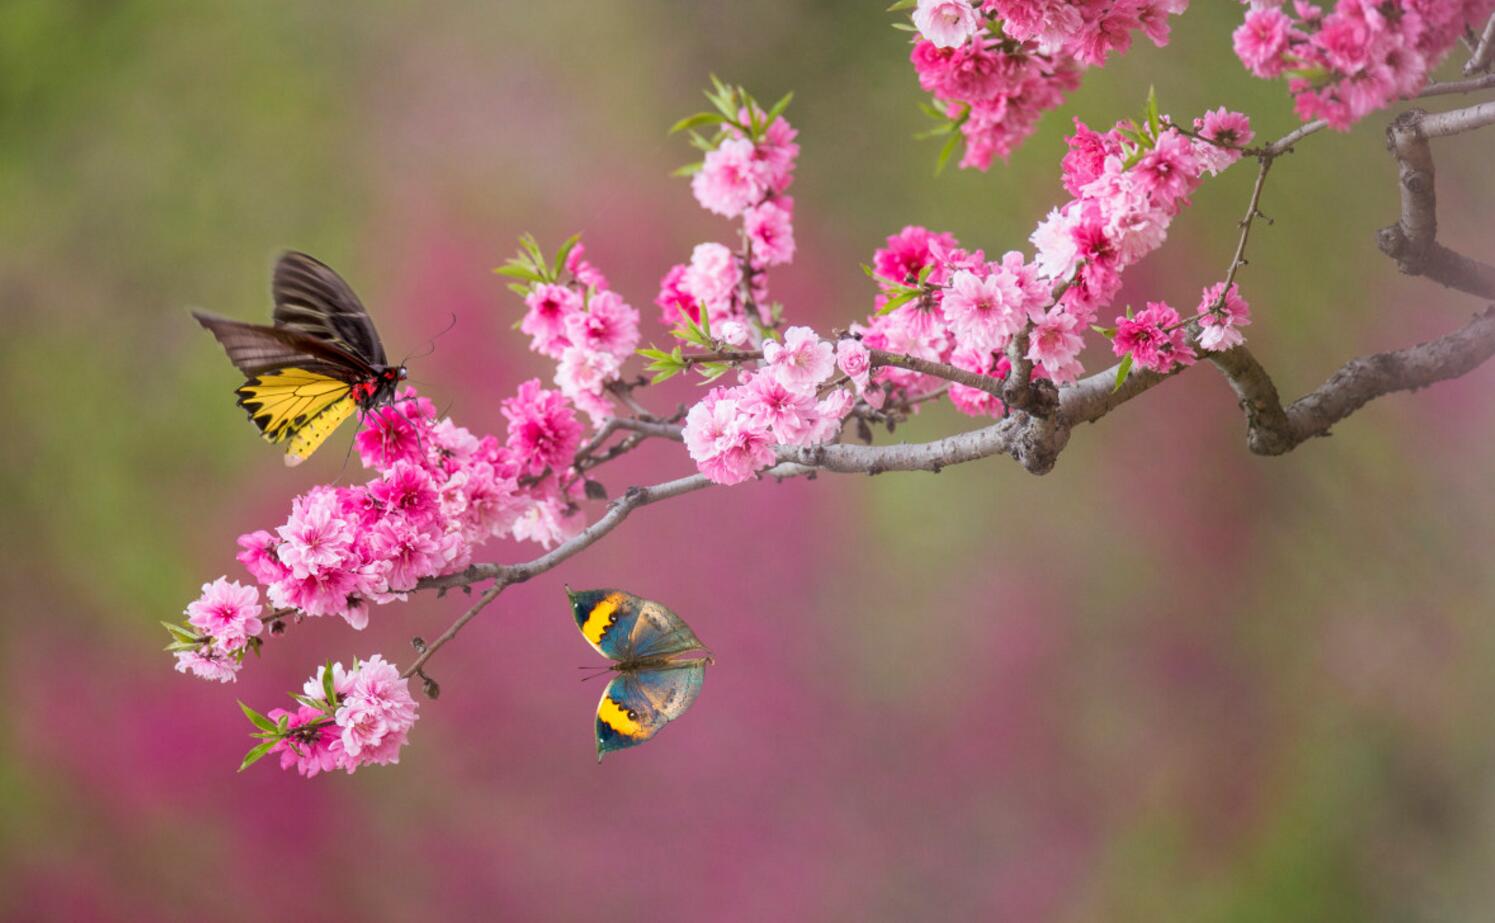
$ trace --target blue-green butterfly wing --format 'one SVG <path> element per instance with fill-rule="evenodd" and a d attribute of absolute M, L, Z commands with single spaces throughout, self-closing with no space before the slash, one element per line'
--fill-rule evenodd
<path fill-rule="evenodd" d="M 653 738 L 663 727 L 683 714 L 698 697 L 702 686 L 707 660 L 694 660 L 668 666 L 620 674 L 610 682 L 599 702 L 596 721 L 596 744 L 599 763 L 606 753 L 639 745 Z"/>
<path fill-rule="evenodd" d="M 575 619 L 586 640 L 604 656 L 622 663 L 704 649 L 702 644 L 682 618 L 663 605 L 617 589 L 602 589 L 573 592 L 568 589 Z"/>
<path fill-rule="evenodd" d="M 576 622 L 587 641 L 604 656 L 616 661 L 630 660 L 633 632 L 643 600 L 625 592 L 613 589 L 574 591 L 567 588 Z"/>

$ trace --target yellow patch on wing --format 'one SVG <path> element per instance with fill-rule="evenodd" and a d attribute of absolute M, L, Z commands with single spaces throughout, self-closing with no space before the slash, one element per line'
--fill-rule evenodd
<path fill-rule="evenodd" d="M 648 733 L 644 725 L 635 718 L 630 716 L 627 710 L 609 696 L 604 695 L 599 703 L 597 717 L 619 734 L 633 738 L 645 737 Z"/>
<path fill-rule="evenodd" d="M 350 396 L 328 406 L 302 425 L 294 430 L 285 457 L 286 466 L 293 467 L 298 465 L 312 454 L 354 411 L 355 402 Z"/>
<path fill-rule="evenodd" d="M 582 631 L 587 640 L 595 645 L 599 643 L 612 623 L 612 616 L 626 600 L 626 594 L 615 592 L 603 597 L 591 611 L 582 627 Z"/>
<path fill-rule="evenodd" d="M 268 441 L 279 442 L 295 435 L 301 428 L 351 392 L 351 386 L 345 381 L 302 369 L 288 368 L 255 377 L 238 389 L 239 401 Z M 337 422 L 347 418 L 345 412 Z"/>

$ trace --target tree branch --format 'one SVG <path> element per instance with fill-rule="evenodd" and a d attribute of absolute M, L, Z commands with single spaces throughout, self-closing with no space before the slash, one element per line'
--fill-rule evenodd
<path fill-rule="evenodd" d="M 1399 350 L 1368 355 L 1349 361 L 1313 391 L 1285 407 L 1270 376 L 1245 345 L 1205 356 L 1228 380 L 1247 420 L 1247 448 L 1259 455 L 1282 455 L 1312 437 L 1327 435 L 1330 428 L 1375 398 L 1394 392 L 1418 389 L 1465 374 L 1495 355 L 1495 308 L 1494 304 L 1451 334 Z M 884 445 L 833 444 L 777 448 L 777 464 L 758 475 L 779 478 L 814 474 L 817 470 L 875 475 L 887 471 L 939 471 L 948 466 L 1006 453 L 1036 475 L 1052 470 L 1074 427 L 1097 420 L 1184 369 L 1165 374 L 1138 370 L 1116 387 L 1116 366 L 1059 389 L 1051 411 L 1042 415 L 1017 409 L 989 426 L 927 442 Z M 1422 272 L 1445 283 L 1462 277 L 1476 293 L 1485 292 L 1491 268 L 1451 253 L 1471 266 L 1458 273 L 1435 275 L 1427 267 L 1437 266 L 1436 217 L 1428 139 L 1495 123 L 1495 104 L 1483 104 L 1432 118 L 1417 109 L 1398 118 L 1387 135 L 1403 172 L 1403 220 L 1395 228 L 1405 241 L 1421 248 Z M 474 564 L 458 573 L 422 580 L 416 589 L 444 589 L 491 580 L 496 581 L 430 645 L 419 645 L 419 655 L 402 676 L 417 675 L 429 659 L 509 587 L 547 572 L 591 546 L 620 525 L 635 509 L 711 486 L 703 474 L 695 474 L 647 487 L 631 487 L 595 522 L 542 556 L 523 564 Z M 1226 280 L 1226 288 L 1245 261 L 1245 248 L 1272 161 L 1323 125 L 1314 122 L 1254 152 L 1261 164 Z M 938 377 L 1003 397 L 1004 382 L 935 362 L 873 350 L 873 366 L 893 366 Z M 629 430 L 642 437 L 682 439 L 679 424 L 622 418 L 608 420 L 577 457 L 594 452 L 616 431 Z M 760 353 L 739 352 L 686 358 L 688 364 L 697 361 L 747 361 L 761 357 Z"/>
<path fill-rule="evenodd" d="M 1495 14 L 1487 22 L 1471 57 L 1464 67 L 1463 72 L 1465 76 L 1472 76 L 1488 69 L 1495 58 Z"/>
<path fill-rule="evenodd" d="M 1495 124 L 1495 102 L 1432 115 L 1418 108 L 1406 111 L 1393 120 L 1387 130 L 1387 145 L 1397 162 L 1402 213 L 1398 222 L 1377 232 L 1377 247 L 1396 261 L 1401 273 L 1424 276 L 1445 286 L 1486 299 L 1495 298 L 1495 267 L 1452 251 L 1437 242 L 1435 171 L 1429 137 L 1443 137 Z"/>

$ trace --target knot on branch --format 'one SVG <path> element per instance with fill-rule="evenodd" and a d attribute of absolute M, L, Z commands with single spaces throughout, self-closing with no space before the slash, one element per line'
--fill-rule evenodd
<path fill-rule="evenodd" d="M 1008 453 L 1029 472 L 1036 475 L 1044 475 L 1053 470 L 1059 455 L 1067 444 L 1071 430 L 1069 425 L 1063 422 L 1055 415 L 1044 417 L 1025 415 L 1025 419 L 1009 444 Z"/>

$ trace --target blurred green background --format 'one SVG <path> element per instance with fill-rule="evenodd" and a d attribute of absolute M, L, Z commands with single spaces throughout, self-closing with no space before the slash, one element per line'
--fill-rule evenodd
<path fill-rule="evenodd" d="M 1005 167 L 935 178 L 905 41 L 878 4 L 839 2 L 350 4 L 10 0 L 0 5 L 0 285 L 5 632 L 0 637 L 0 914 L 9 919 L 540 918 L 1171 920 L 1471 920 L 1495 915 L 1495 732 L 1487 707 L 1495 693 L 1495 439 L 1490 368 L 1418 394 L 1385 398 L 1284 459 L 1250 457 L 1229 389 L 1207 368 L 1188 373 L 1075 436 L 1053 474 L 1037 480 L 1001 458 L 929 475 L 840 478 L 709 491 L 640 513 L 604 544 L 503 600 L 432 664 L 445 695 L 427 704 L 401 766 L 306 782 L 266 764 L 234 776 L 248 737 L 235 698 L 268 708 L 327 656 L 407 655 L 410 634 L 438 632 L 462 601 L 424 598 L 379 610 L 362 636 L 327 623 L 299 626 L 227 688 L 173 674 L 158 625 L 233 563 L 235 535 L 281 522 L 295 493 L 342 476 L 343 433 L 313 463 L 288 473 L 232 406 L 233 372 L 185 311 L 195 305 L 250 320 L 267 316 L 269 262 L 285 246 L 309 250 L 341 269 L 369 302 L 394 355 L 416 351 L 456 313 L 459 326 L 413 369 L 424 391 L 476 432 L 500 431 L 499 400 L 546 366 L 508 329 L 521 308 L 491 272 L 526 229 L 550 244 L 583 229 L 590 256 L 653 324 L 657 278 L 696 243 L 732 233 L 666 174 L 690 155 L 664 128 L 697 107 L 712 71 L 769 99 L 796 90 L 798 260 L 772 278 L 791 319 L 830 327 L 864 316 L 873 293 L 856 265 L 906 223 L 926 224 L 991 253 L 1022 247 L 1036 219 L 1063 199 L 1057 169 L 1071 115 L 1101 127 L 1138 109 L 1150 84 L 1181 119 L 1222 104 L 1249 112 L 1265 137 L 1295 126 L 1284 88 L 1248 78 L 1229 49 L 1240 6 L 1203 2 L 1177 20 L 1169 48 L 1140 47 L 1089 79 Z M 1424 281 L 1400 277 L 1372 240 L 1398 209 L 1381 116 L 1344 135 L 1315 136 L 1274 170 L 1241 284 L 1256 313 L 1250 340 L 1286 395 L 1302 394 L 1348 357 L 1451 330 L 1479 305 Z M 564 607 L 559 585 L 625 585 L 682 611 L 721 660 L 690 716 L 649 746 L 593 766 L 589 733 L 596 686 L 577 686 L 575 666 L 593 661 Z M 1205 184 L 1161 251 L 1130 273 L 1125 298 L 1190 305 L 1226 268 L 1252 177 L 1247 164 Z M 1441 240 L 1487 260 L 1495 211 L 1490 135 L 1437 143 Z M 678 447 L 655 446 L 611 477 L 613 490 L 690 470 Z M 971 423 L 937 408 L 910 429 L 926 438 Z M 532 548 L 493 547 L 496 560 L 531 558 Z"/>

